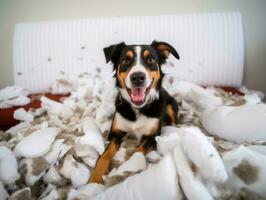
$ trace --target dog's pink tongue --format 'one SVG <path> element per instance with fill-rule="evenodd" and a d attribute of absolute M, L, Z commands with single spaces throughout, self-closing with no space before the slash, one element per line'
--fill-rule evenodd
<path fill-rule="evenodd" d="M 143 101 L 145 97 L 145 93 L 146 89 L 145 87 L 135 87 L 134 89 L 134 86 L 131 90 L 131 97 L 134 102 L 138 102 Z"/>

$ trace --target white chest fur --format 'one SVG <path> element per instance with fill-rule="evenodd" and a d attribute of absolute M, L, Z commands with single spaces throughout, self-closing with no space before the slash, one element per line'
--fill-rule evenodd
<path fill-rule="evenodd" d="M 149 135 L 151 132 L 151 130 L 158 126 L 159 119 L 157 118 L 151 118 L 141 114 L 137 115 L 137 120 L 135 121 L 130 121 L 123 117 L 121 114 L 117 113 L 115 114 L 116 122 L 116 127 L 122 131 L 123 131 L 129 134 L 133 134 L 135 136 L 139 139 L 144 135 Z"/>

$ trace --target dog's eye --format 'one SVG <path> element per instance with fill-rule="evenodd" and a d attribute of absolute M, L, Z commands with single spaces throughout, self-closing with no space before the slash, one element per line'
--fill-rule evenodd
<path fill-rule="evenodd" d="M 130 64 L 130 60 L 126 59 L 123 59 L 122 62 L 122 64 L 126 65 Z"/>
<path fill-rule="evenodd" d="M 150 56 L 147 60 L 147 63 L 150 64 L 154 64 L 155 63 L 155 59 L 151 57 Z"/>

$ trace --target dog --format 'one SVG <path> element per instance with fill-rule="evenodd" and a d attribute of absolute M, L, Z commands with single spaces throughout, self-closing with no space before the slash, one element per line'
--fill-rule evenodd
<path fill-rule="evenodd" d="M 162 82 L 164 75 L 161 68 L 171 53 L 175 58 L 179 59 L 179 56 L 175 49 L 169 44 L 164 42 L 153 41 L 151 45 L 127 45 L 123 42 L 104 48 L 104 52 L 107 63 L 111 61 L 115 72 L 116 84 L 118 92 L 115 102 L 116 111 L 113 118 L 110 132 L 108 137 L 109 143 L 106 149 L 97 162 L 94 170 L 90 178 L 89 182 L 102 183 L 102 177 L 108 170 L 110 160 L 118 150 L 125 136 L 130 134 L 139 139 L 140 143 L 136 150 L 145 154 L 152 150 L 156 149 L 156 144 L 155 137 L 161 134 L 161 127 L 168 125 L 177 125 L 177 119 L 178 105 L 174 98 L 170 96 L 166 90 L 162 86 Z"/>

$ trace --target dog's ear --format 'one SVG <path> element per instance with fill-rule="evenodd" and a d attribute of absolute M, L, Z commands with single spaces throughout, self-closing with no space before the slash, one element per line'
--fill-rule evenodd
<path fill-rule="evenodd" d="M 162 57 L 164 61 L 168 58 L 170 53 L 175 57 L 178 59 L 179 59 L 179 55 L 175 49 L 169 44 L 165 42 L 163 42 L 153 41 L 151 45 L 152 46 L 154 47 L 161 57 Z"/>
<path fill-rule="evenodd" d="M 124 42 L 121 42 L 121 43 L 109 46 L 110 47 L 105 47 L 103 50 L 105 55 L 106 61 L 107 64 L 109 61 L 113 61 L 111 62 L 116 63 L 118 60 L 121 53 L 121 52 L 126 45 Z"/>

